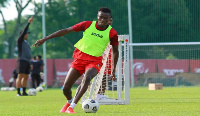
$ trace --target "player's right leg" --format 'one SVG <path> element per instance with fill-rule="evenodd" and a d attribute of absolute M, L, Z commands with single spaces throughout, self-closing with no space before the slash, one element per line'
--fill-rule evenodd
<path fill-rule="evenodd" d="M 23 91 L 22 95 L 24 96 L 28 96 L 27 92 L 26 94 L 26 89 L 28 77 L 28 74 L 24 74 L 24 76 L 21 81 L 22 85 Z"/>
<path fill-rule="evenodd" d="M 107 96 L 103 94 L 105 94 L 106 86 L 106 75 L 104 75 L 102 79 L 102 83 L 97 94 L 97 95 L 96 99 L 106 99 L 107 97 Z"/>
<path fill-rule="evenodd" d="M 74 69 L 75 68 L 70 68 L 70 69 L 66 77 L 63 87 L 63 93 L 67 99 L 68 100 L 66 104 L 64 105 L 60 111 L 61 113 L 65 112 L 70 105 L 72 101 L 72 93 L 71 89 L 76 80 L 81 76 L 78 70 Z M 73 112 L 73 108 L 71 112 L 72 114 Z"/>
<path fill-rule="evenodd" d="M 36 88 L 35 85 L 35 79 L 36 81 L 35 76 L 32 72 L 31 76 L 32 84 L 32 88 Z"/>

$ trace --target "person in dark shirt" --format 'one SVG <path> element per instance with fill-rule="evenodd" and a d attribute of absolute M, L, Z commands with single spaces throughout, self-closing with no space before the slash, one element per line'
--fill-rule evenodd
<path fill-rule="evenodd" d="M 31 73 L 32 83 L 32 87 L 35 88 L 39 86 L 40 84 L 40 71 L 42 67 L 41 63 L 37 60 L 36 61 L 36 56 L 34 56 L 32 61 L 31 62 Z M 35 86 L 35 81 L 36 83 L 37 86 Z"/>
<path fill-rule="evenodd" d="M 18 55 L 17 66 L 17 70 L 18 76 L 16 81 L 17 95 L 18 96 L 27 96 L 28 94 L 27 95 L 26 90 L 28 75 L 30 74 L 30 70 L 31 54 L 31 49 L 29 44 L 26 40 L 28 39 L 28 34 L 31 32 L 27 32 L 30 24 L 33 20 L 33 15 L 30 19 L 29 17 L 28 23 L 24 29 L 24 30 L 21 31 L 18 39 L 17 39 Z M 20 90 L 21 86 L 23 88 L 23 92 L 21 95 Z"/>
<path fill-rule="evenodd" d="M 36 60 L 37 58 L 38 63 L 39 61 L 41 65 L 40 72 L 40 83 L 44 82 L 43 78 L 42 80 L 43 72 L 43 68 L 44 64 L 42 58 L 42 56 L 41 55 L 37 55 Z"/>
<path fill-rule="evenodd" d="M 109 56 L 108 56 L 106 65 L 104 74 L 102 80 L 102 82 L 96 97 L 98 99 L 105 99 L 109 98 L 105 95 L 103 94 L 105 94 L 106 86 L 107 86 L 106 77 L 110 77 L 111 73 L 112 61 L 112 56 L 111 58 L 112 54 L 111 56 L 112 52 L 112 47 L 109 53 Z M 112 27 L 113 19 L 111 15 L 109 22 L 108 20 L 108 25 L 111 25 Z"/>
<path fill-rule="evenodd" d="M 13 84 L 15 79 L 17 79 L 18 73 L 17 75 L 17 70 L 15 68 L 12 72 L 11 77 L 9 80 L 9 84 L 10 82 L 9 87 L 12 87 L 12 83 Z"/>

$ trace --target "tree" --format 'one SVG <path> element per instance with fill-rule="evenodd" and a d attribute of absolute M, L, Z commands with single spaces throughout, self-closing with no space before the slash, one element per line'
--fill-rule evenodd
<path fill-rule="evenodd" d="M 101 6 L 109 7 L 112 11 L 112 13 L 114 20 L 113 26 L 115 29 L 120 34 L 127 34 L 128 30 L 128 24 L 125 19 L 128 21 L 127 15 L 128 15 L 126 6 L 127 4 L 126 0 L 117 1 L 109 0 L 105 1 L 83 0 L 50 0 L 52 1 L 48 1 L 45 5 L 46 27 L 46 34 L 48 35 L 58 30 L 69 27 L 73 26 L 73 25 L 83 21 L 90 20 L 96 20 L 97 18 L 97 12 Z M 82 38 L 82 32 L 77 32 L 79 33 L 71 33 L 62 37 L 57 38 L 46 41 L 47 54 L 47 58 L 72 58 L 72 56 L 74 49 L 74 45 L 78 40 Z M 42 16 L 40 13 L 36 16 L 34 21 L 36 21 L 37 25 L 31 26 L 31 30 L 38 34 L 37 37 L 32 37 L 38 39 L 42 38 L 41 34 L 42 33 L 37 31 L 42 29 L 41 28 L 41 20 Z M 38 49 L 32 48 L 33 52 L 31 53 L 35 54 L 42 53 L 42 47 L 36 48 Z M 41 5 L 38 4 L 38 10 L 42 11 L 41 10 Z M 36 40 L 32 39 L 31 41 L 32 45 Z M 123 17 L 125 18 L 120 18 Z"/>
<path fill-rule="evenodd" d="M 3 12 L 2 12 L 0 8 L 0 13 L 3 20 L 4 37 L 4 41 L 7 41 L 9 43 L 8 46 L 8 56 L 6 57 L 10 58 L 14 58 L 15 47 L 17 42 L 12 40 L 17 40 L 13 38 L 17 38 L 18 36 L 19 31 L 22 29 L 21 26 L 28 22 L 22 22 L 22 13 L 25 8 L 30 4 L 31 0 L 25 0 L 27 1 L 21 0 L 14 0 L 14 1 L 16 8 L 18 14 L 17 15 L 16 21 L 12 27 L 13 31 L 8 30 L 8 22 L 6 21 L 5 20 Z M 5 3 L 8 3 L 9 0 L 4 0 L 0 2 L 2 6 L 6 7 Z"/>

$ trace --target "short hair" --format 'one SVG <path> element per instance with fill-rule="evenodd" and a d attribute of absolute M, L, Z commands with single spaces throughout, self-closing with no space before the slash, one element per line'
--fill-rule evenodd
<path fill-rule="evenodd" d="M 105 13 L 107 13 L 111 14 L 111 10 L 109 8 L 105 7 L 101 7 L 98 11 L 98 12 L 101 11 Z"/>
<path fill-rule="evenodd" d="M 40 59 L 43 57 L 40 55 L 36 56 Z"/>

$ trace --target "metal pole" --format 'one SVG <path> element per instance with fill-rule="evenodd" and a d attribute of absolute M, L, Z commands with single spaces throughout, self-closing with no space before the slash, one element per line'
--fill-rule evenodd
<path fill-rule="evenodd" d="M 132 18 L 131 11 L 131 0 L 128 0 L 128 17 L 129 31 L 130 40 L 129 43 L 132 43 L 132 20 L 131 16 Z M 133 49 L 131 45 L 130 48 L 130 53 L 131 67 L 131 87 L 134 87 L 134 77 L 133 62 Z"/>
<path fill-rule="evenodd" d="M 46 58 L 46 41 L 43 45 L 43 57 L 44 65 L 43 69 L 44 73 L 44 80 L 46 87 L 45 85 L 45 89 L 47 89 L 47 72 L 46 68 L 47 70 L 46 65 L 47 67 Z M 46 31 L 45 20 L 45 7 L 44 0 L 42 0 L 42 15 L 43 13 L 42 18 L 42 25 L 43 39 L 46 35 Z"/>

